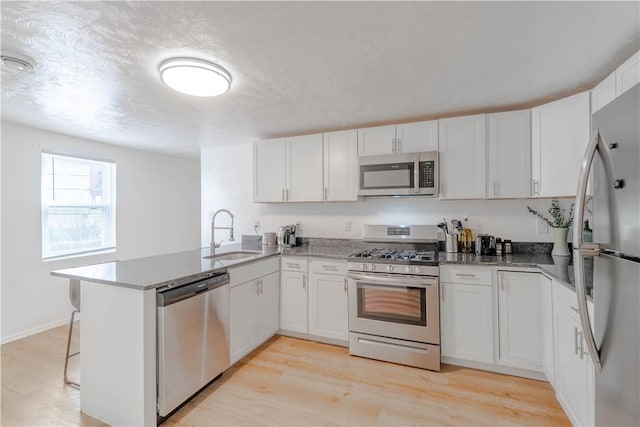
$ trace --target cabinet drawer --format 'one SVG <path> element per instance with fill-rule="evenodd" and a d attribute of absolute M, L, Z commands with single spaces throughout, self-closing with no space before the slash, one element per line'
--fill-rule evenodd
<path fill-rule="evenodd" d="M 487 285 L 491 285 L 492 281 L 491 267 L 474 267 L 455 265 L 440 265 L 440 281 L 450 283 L 470 284 Z"/>
<path fill-rule="evenodd" d="M 238 285 L 278 271 L 278 257 L 271 257 L 267 259 L 235 268 L 231 268 L 228 270 L 230 277 L 230 288 Z"/>
<path fill-rule="evenodd" d="M 307 263 L 307 257 L 281 257 L 281 270 L 292 271 L 307 272 L 308 268 Z"/>
<path fill-rule="evenodd" d="M 308 260 L 309 266 L 309 271 L 312 273 L 326 274 L 347 275 L 347 262 L 345 261 L 324 259 L 322 258 L 311 258 Z"/>

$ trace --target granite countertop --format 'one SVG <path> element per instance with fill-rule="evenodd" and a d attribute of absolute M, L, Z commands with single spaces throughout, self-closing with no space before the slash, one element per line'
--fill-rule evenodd
<path fill-rule="evenodd" d="M 216 255 L 221 255 L 226 253 L 244 250 L 256 251 L 256 254 L 237 260 L 218 260 L 206 258 L 211 255 L 211 249 L 207 247 L 181 252 L 135 259 L 102 263 L 54 271 L 50 273 L 55 276 L 132 288 L 140 290 L 147 290 L 162 287 L 170 284 L 175 281 L 194 281 L 205 278 L 218 271 L 224 271 L 229 268 L 279 254 L 278 247 L 258 246 L 250 246 L 239 244 L 221 246 L 223 247 L 216 249 Z"/>
<path fill-rule="evenodd" d="M 237 260 L 218 260 L 206 258 L 211 255 L 210 248 L 206 247 L 182 252 L 129 260 L 110 262 L 54 271 L 52 275 L 72 279 L 83 280 L 143 290 L 159 288 L 177 281 L 193 281 L 205 278 L 218 271 L 223 271 L 268 257 L 278 255 L 332 258 L 345 260 L 351 255 L 363 249 L 363 242 L 359 240 L 339 239 L 307 239 L 303 245 L 291 248 L 286 248 L 240 244 L 226 245 L 215 250 L 217 255 L 238 251 L 250 250 L 257 253 Z M 547 253 L 519 253 L 499 257 L 495 256 L 477 256 L 472 253 L 448 253 L 440 251 L 437 259 L 441 265 L 452 264 L 525 268 L 534 268 L 559 281 L 569 288 L 574 289 L 574 272 L 570 257 L 554 257 Z M 586 277 L 588 295 L 591 295 L 592 283 L 592 265 L 586 260 Z"/>

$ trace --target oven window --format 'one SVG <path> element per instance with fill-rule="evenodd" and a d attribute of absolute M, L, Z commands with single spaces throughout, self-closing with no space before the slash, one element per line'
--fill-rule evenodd
<path fill-rule="evenodd" d="M 378 285 L 362 284 L 358 284 L 357 289 L 357 300 L 358 318 L 368 319 L 402 324 L 413 325 L 426 326 L 426 290 L 423 288 L 401 287 L 393 287 Z"/>
<path fill-rule="evenodd" d="M 397 188 L 414 188 L 414 174 L 413 172 L 414 166 L 413 162 L 404 163 L 361 166 L 360 172 L 361 174 L 361 189 L 374 189 Z"/>

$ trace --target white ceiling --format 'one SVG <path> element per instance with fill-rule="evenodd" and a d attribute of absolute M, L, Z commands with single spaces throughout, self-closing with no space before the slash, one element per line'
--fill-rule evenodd
<path fill-rule="evenodd" d="M 2 75 L 2 119 L 94 140 L 180 155 L 198 156 L 200 148 L 272 137 L 358 127 L 376 124 L 527 106 L 591 88 L 640 47 L 640 2 L 153 2 L 59 2 L 1 1 L 1 43 L 2 51 L 23 54 L 37 61 L 33 73 L 17 77 Z M 159 62 L 174 56 L 193 56 L 218 62 L 234 75 L 231 92 L 217 98 L 192 98 L 167 89 L 157 76 Z"/>

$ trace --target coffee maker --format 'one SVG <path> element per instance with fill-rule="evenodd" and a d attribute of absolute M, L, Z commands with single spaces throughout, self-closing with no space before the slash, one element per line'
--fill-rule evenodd
<path fill-rule="evenodd" d="M 487 256 L 496 255 L 496 244 L 494 236 L 483 234 L 481 234 L 476 237 L 475 252 L 477 256 Z"/>
<path fill-rule="evenodd" d="M 296 247 L 296 225 L 285 225 L 279 227 L 278 234 L 277 239 L 278 237 L 278 245 L 285 247 Z"/>

